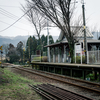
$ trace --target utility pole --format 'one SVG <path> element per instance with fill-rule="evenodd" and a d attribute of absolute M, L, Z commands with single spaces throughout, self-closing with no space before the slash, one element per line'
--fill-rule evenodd
<path fill-rule="evenodd" d="M 2 54 L 3 52 L 2 49 L 3 51 L 2 47 L 4 46 L 0 46 L 0 51 L 1 49 L 0 53 L 1 51 L 1 62 L 0 63 L 2 68 Z"/>
<path fill-rule="evenodd" d="M 48 22 L 48 18 L 47 20 L 47 45 L 49 45 L 49 35 Z M 48 54 L 48 60 L 50 63 L 50 48 L 49 47 L 47 48 Z"/>
<path fill-rule="evenodd" d="M 83 17 L 83 21 L 84 33 L 84 46 L 85 58 L 85 62 L 87 65 L 87 42 L 86 29 L 85 16 L 85 12 L 84 8 L 85 10 L 84 4 L 84 0 L 82 0 L 82 7 Z"/>
<path fill-rule="evenodd" d="M 29 62 L 30 60 L 30 36 L 28 42 L 28 46 L 29 56 Z M 29 37 L 29 34 L 28 35 Z"/>

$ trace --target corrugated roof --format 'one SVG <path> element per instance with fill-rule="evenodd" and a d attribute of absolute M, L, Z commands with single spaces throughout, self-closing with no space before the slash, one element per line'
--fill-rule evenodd
<path fill-rule="evenodd" d="M 68 42 L 69 41 L 65 40 L 57 43 L 54 43 L 43 47 L 49 47 L 56 46 L 64 44 L 67 44 Z M 87 43 L 89 43 L 96 44 L 94 43 L 99 44 L 100 44 L 100 40 L 88 39 L 87 38 Z M 80 42 L 78 43 L 83 42 L 85 41 L 82 39 L 78 41 Z"/>
<path fill-rule="evenodd" d="M 76 38 L 83 38 L 84 36 L 84 29 L 79 27 L 79 29 L 79 30 L 75 35 Z M 93 38 L 93 34 L 87 29 L 89 28 L 86 28 L 86 34 L 87 38 Z M 62 40 L 62 39 L 64 36 L 63 32 L 61 32 L 59 36 L 58 40 Z M 72 27 L 74 33 L 75 28 L 78 28 L 78 27 Z"/>

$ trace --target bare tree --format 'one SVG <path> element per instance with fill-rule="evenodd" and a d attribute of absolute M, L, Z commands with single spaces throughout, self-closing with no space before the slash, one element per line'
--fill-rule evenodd
<path fill-rule="evenodd" d="M 37 10 L 34 8 L 34 6 L 32 5 L 32 2 L 29 1 L 29 0 L 26 0 L 26 6 L 24 6 L 22 5 L 22 8 L 24 8 L 22 9 L 23 10 L 23 12 L 25 12 L 28 11 L 27 13 L 26 16 L 29 22 L 32 23 L 34 27 L 38 37 L 40 41 L 40 44 L 41 44 L 41 56 L 42 56 L 42 52 L 44 51 L 42 50 L 41 32 L 46 25 L 46 18 L 45 18 L 45 15 L 38 12 Z M 29 10 L 29 11 L 28 11 Z"/>
<path fill-rule="evenodd" d="M 75 22 L 76 24 L 76 21 L 78 25 L 78 27 L 80 23 L 78 18 L 78 23 L 77 21 L 73 20 L 75 21 L 72 20 L 73 16 L 73 14 L 75 7 L 76 0 L 32 0 L 32 4 L 31 4 L 38 12 L 39 13 L 43 15 L 43 14 L 53 23 L 60 28 L 62 32 L 65 36 L 68 42 L 70 51 L 71 59 L 73 60 L 71 60 L 73 63 L 74 49 L 74 45 L 77 40 L 76 36 L 78 32 L 80 29 L 80 27 L 72 29 L 71 26 L 75 25 L 75 24 L 71 22 Z"/>

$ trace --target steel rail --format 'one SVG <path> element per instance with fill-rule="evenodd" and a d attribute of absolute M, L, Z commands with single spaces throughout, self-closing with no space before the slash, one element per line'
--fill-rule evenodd
<path fill-rule="evenodd" d="M 14 68 L 25 71 L 31 73 L 42 76 L 43 77 L 44 77 L 55 80 L 60 82 L 65 83 L 76 86 L 82 88 L 93 91 L 94 92 L 100 93 L 100 90 L 95 89 L 84 86 L 79 85 L 74 83 L 69 82 L 56 78 L 48 76 L 35 72 L 33 72 L 30 68 L 29 70 L 24 68 L 14 67 Z"/>
<path fill-rule="evenodd" d="M 70 95 L 66 93 L 64 93 L 64 91 L 52 88 L 53 87 L 49 87 L 45 85 L 40 86 L 42 85 L 38 85 L 38 89 L 39 88 L 48 93 L 50 93 L 50 94 L 55 96 L 59 99 L 65 100 L 68 99 L 66 100 L 71 99 L 81 99 L 79 100 L 84 99 L 76 95 L 74 97 L 71 93 Z"/>
<path fill-rule="evenodd" d="M 34 86 L 33 86 L 29 84 L 30 87 L 38 93 L 40 94 L 49 100 L 57 100 L 57 99 L 50 95 L 38 89 L 38 87 Z"/>
<path fill-rule="evenodd" d="M 37 87 L 35 88 L 37 89 L 44 92 L 44 93 L 48 94 L 53 97 L 54 97 L 58 100 L 94 100 L 92 99 L 81 95 L 67 90 L 57 87 L 53 85 L 47 84 L 42 84 L 40 85 L 36 85 L 38 86 L 33 85 L 33 87 Z M 32 85 L 31 84 L 31 86 L 32 86 Z M 54 100 L 54 99 L 53 98 L 53 100 Z"/>

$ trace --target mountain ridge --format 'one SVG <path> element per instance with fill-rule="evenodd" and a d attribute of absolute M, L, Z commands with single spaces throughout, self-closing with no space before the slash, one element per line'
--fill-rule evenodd
<path fill-rule="evenodd" d="M 19 42 L 22 41 L 22 42 L 25 41 L 25 43 L 26 43 L 29 36 L 30 35 L 23 36 L 19 35 L 14 37 L 5 36 L 1 36 L 0 34 L 0 46 L 4 44 L 10 44 L 11 43 L 16 47 Z M 52 36 L 55 42 L 58 38 L 58 36 Z"/>

